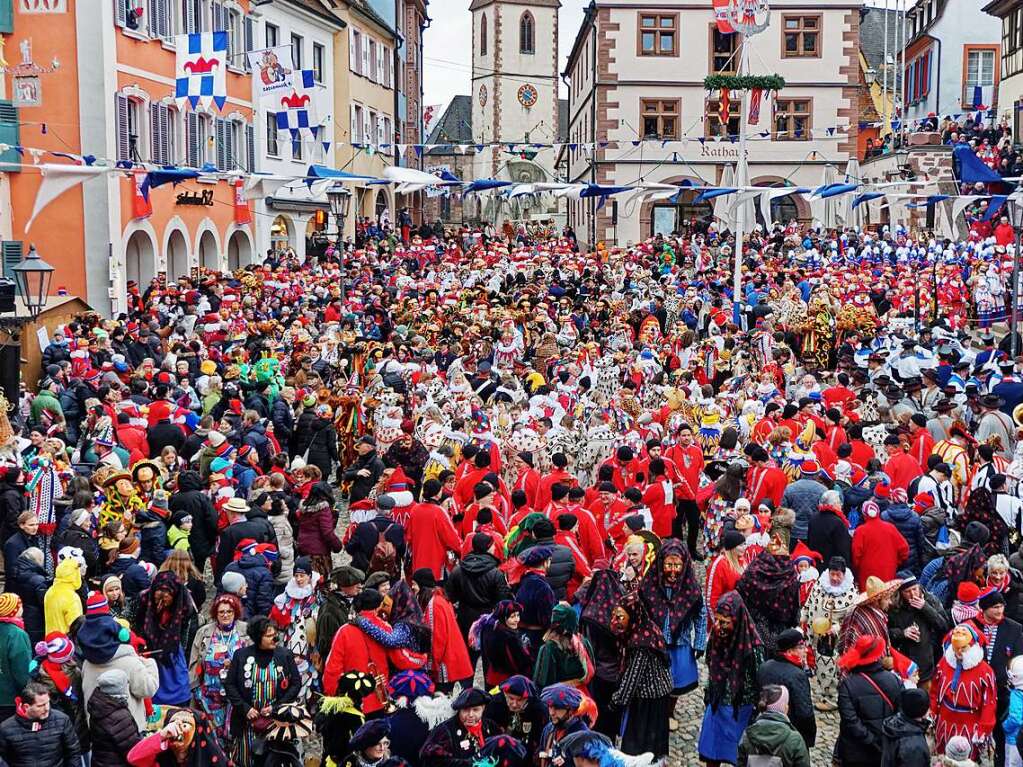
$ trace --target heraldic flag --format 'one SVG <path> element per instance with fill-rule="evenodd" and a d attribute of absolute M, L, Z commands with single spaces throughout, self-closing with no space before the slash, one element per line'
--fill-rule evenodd
<path fill-rule="evenodd" d="M 276 124 L 278 131 L 290 133 L 293 140 L 297 140 L 300 134 L 307 134 L 315 138 L 322 122 L 318 107 L 318 95 L 324 89 L 316 84 L 313 70 L 303 70 L 294 72 L 294 91 L 288 96 L 280 99 L 280 108 L 276 113 Z"/>
<path fill-rule="evenodd" d="M 194 110 L 199 103 L 207 110 L 212 102 L 221 110 L 226 102 L 227 33 L 222 31 L 184 34 L 176 36 L 176 89 L 175 96 L 179 109 L 188 101 Z"/>

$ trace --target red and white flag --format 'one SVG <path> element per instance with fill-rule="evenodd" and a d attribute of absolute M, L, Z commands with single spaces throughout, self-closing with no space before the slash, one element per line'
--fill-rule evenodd
<path fill-rule="evenodd" d="M 134 219 L 148 218 L 153 214 L 153 208 L 150 199 L 143 193 L 142 184 L 146 176 L 146 171 L 134 171 L 132 174 L 133 192 L 132 211 Z"/>
<path fill-rule="evenodd" d="M 237 178 L 233 183 L 234 193 L 234 222 L 238 225 L 243 225 L 251 223 L 251 213 L 248 202 L 245 198 L 244 193 L 244 182 L 241 178 Z"/>
<path fill-rule="evenodd" d="M 761 109 L 761 104 L 763 96 L 763 90 L 759 88 L 753 88 L 750 93 L 750 99 L 748 121 L 748 125 L 757 125 L 759 121 Z"/>
<path fill-rule="evenodd" d="M 736 31 L 732 25 L 729 10 L 730 4 L 730 0 L 712 0 L 712 8 L 718 31 L 723 34 L 730 34 Z"/>

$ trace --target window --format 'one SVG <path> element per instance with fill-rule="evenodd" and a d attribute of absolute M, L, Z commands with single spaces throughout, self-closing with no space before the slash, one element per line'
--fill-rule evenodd
<path fill-rule="evenodd" d="M 186 163 L 189 167 L 200 168 L 212 159 L 210 148 L 212 136 L 211 126 L 212 122 L 210 117 L 201 113 L 189 112 L 185 115 L 187 120 L 186 127 Z"/>
<path fill-rule="evenodd" d="M 1019 6 L 1014 9 L 1003 20 L 1002 57 L 1002 77 L 1005 78 L 1020 73 L 1023 69 L 1023 6 Z"/>
<path fill-rule="evenodd" d="M 265 25 L 265 47 L 270 48 L 278 46 L 279 42 L 279 28 L 268 22 Z"/>
<path fill-rule="evenodd" d="M 171 131 L 170 123 L 171 119 L 170 110 L 167 105 L 153 102 L 150 106 L 150 127 L 151 131 L 150 146 L 150 160 L 155 163 L 162 164 L 169 164 L 173 162 L 170 144 L 171 139 L 170 135 Z"/>
<path fill-rule="evenodd" d="M 519 34 L 520 40 L 520 53 L 527 54 L 533 54 L 535 50 L 535 24 L 533 16 L 529 11 L 525 11 L 520 18 Z"/>
<path fill-rule="evenodd" d="M 488 23 L 486 14 L 483 14 L 481 18 L 480 39 L 480 56 L 487 56 L 488 42 Z"/>
<path fill-rule="evenodd" d="M 680 101 L 676 99 L 641 99 L 641 116 L 644 138 L 678 139 L 678 123 L 680 107 Z"/>
<path fill-rule="evenodd" d="M 181 17 L 183 30 L 184 33 L 198 33 L 204 31 L 204 5 L 203 0 L 181 0 L 182 4 L 182 13 Z"/>
<path fill-rule="evenodd" d="M 147 112 L 143 103 L 123 95 L 117 93 L 116 100 L 118 132 L 117 153 L 117 160 L 130 160 L 134 162 L 141 162 L 148 156 L 149 126 L 147 122 Z"/>
<path fill-rule="evenodd" d="M 705 118 L 705 136 L 709 138 L 717 136 L 725 137 L 736 136 L 740 133 L 741 101 L 738 97 L 729 100 L 727 113 L 727 123 L 722 123 L 721 104 L 718 99 L 707 100 Z"/>
<path fill-rule="evenodd" d="M 292 49 L 292 62 L 295 69 L 300 71 L 303 67 L 303 53 L 304 41 L 302 37 L 292 33 L 290 37 Z"/>
<path fill-rule="evenodd" d="M 811 124 L 811 99 L 777 99 L 775 107 L 775 132 L 774 139 L 780 141 L 803 141 L 810 140 Z"/>
<path fill-rule="evenodd" d="M 677 44 L 678 14 L 639 14 L 639 36 L 638 55 L 645 56 L 677 56 Z"/>
<path fill-rule="evenodd" d="M 820 37 L 821 19 L 820 15 L 807 16 L 783 15 L 783 58 L 815 58 L 820 57 Z"/>
<path fill-rule="evenodd" d="M 318 43 L 314 43 L 312 49 L 312 67 L 314 75 L 314 80 L 319 83 L 323 83 L 323 78 L 325 51 L 324 46 Z"/>
<path fill-rule="evenodd" d="M 741 39 L 739 34 L 722 34 L 715 25 L 711 25 L 710 58 L 710 73 L 716 73 L 733 74 L 737 72 L 739 61 L 738 51 Z"/>
<path fill-rule="evenodd" d="M 303 146 L 300 132 L 297 137 L 292 138 L 291 142 L 292 160 L 303 160 Z"/>
<path fill-rule="evenodd" d="M 244 153 L 242 143 L 243 124 L 236 120 L 216 118 L 215 122 L 216 138 L 216 167 L 222 171 L 229 171 L 243 166 Z"/>
<path fill-rule="evenodd" d="M 150 0 L 149 5 L 149 19 L 148 19 L 150 35 L 157 38 L 167 39 L 172 37 L 174 33 L 172 23 L 171 0 Z"/>
<path fill-rule="evenodd" d="M 280 157 L 278 139 L 276 117 L 275 113 L 269 111 L 266 115 L 266 152 L 269 157 Z"/>
<path fill-rule="evenodd" d="M 907 103 L 913 104 L 925 99 L 929 93 L 930 66 L 931 52 L 929 51 L 914 60 L 905 68 L 904 95 Z"/>
<path fill-rule="evenodd" d="M 379 78 L 379 74 L 377 70 L 377 65 L 379 61 L 379 44 L 374 40 L 369 40 L 369 68 L 367 74 L 370 80 L 376 82 Z"/>
<path fill-rule="evenodd" d="M 964 78 L 962 106 L 967 107 L 973 107 L 981 105 L 990 106 L 993 94 L 993 87 L 995 83 L 995 49 L 979 49 L 966 47 L 966 70 Z"/>
<path fill-rule="evenodd" d="M 381 83 L 387 88 L 391 88 L 393 84 L 392 72 L 393 62 L 393 52 L 388 48 L 381 45 L 382 55 L 382 79 Z"/>
<path fill-rule="evenodd" d="M 359 31 L 353 29 L 351 34 L 350 45 L 350 71 L 355 74 L 362 74 L 361 66 L 362 56 L 363 36 Z"/>
<path fill-rule="evenodd" d="M 363 115 L 363 110 L 361 106 L 357 105 L 352 105 L 351 135 L 351 144 L 359 144 L 363 143 L 362 131 Z"/>

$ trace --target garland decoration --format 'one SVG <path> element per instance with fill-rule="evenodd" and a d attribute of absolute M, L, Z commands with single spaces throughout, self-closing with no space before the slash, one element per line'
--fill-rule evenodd
<path fill-rule="evenodd" d="M 704 88 L 709 91 L 718 91 L 723 89 L 732 90 L 749 90 L 760 89 L 766 91 L 781 91 L 785 86 L 785 79 L 779 75 L 743 75 L 711 74 L 704 78 Z"/>

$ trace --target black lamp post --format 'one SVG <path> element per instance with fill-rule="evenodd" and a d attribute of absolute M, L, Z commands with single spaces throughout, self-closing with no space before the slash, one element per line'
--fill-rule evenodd
<path fill-rule="evenodd" d="M 1006 202 L 1007 212 L 1016 234 L 1015 250 L 1013 256 L 1013 264 L 1011 284 L 1010 312 L 1009 325 L 1011 356 L 1014 361 L 1020 352 L 1018 333 L 1019 291 L 1021 246 L 1023 246 L 1023 199 L 1018 191 L 1010 196 Z"/>
<path fill-rule="evenodd" d="M 342 268 L 342 273 L 340 279 L 340 288 L 342 301 L 345 297 L 345 290 L 346 268 L 344 256 L 344 226 L 350 210 L 352 194 L 350 190 L 340 183 L 335 183 L 326 192 L 331 211 L 337 221 L 337 234 L 335 248 L 339 264 Z"/>
<path fill-rule="evenodd" d="M 29 252 L 18 265 L 12 268 L 16 284 L 16 288 L 32 320 L 36 319 L 46 304 L 54 268 L 41 258 L 32 244 Z"/>

